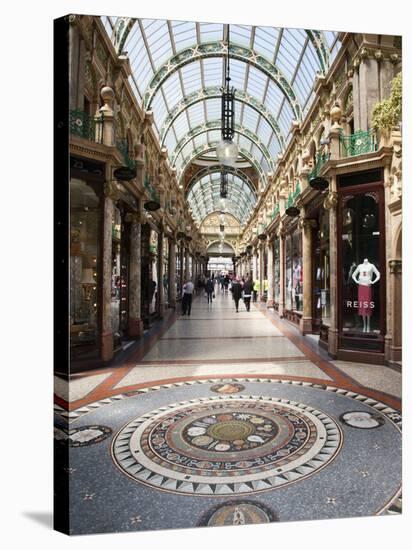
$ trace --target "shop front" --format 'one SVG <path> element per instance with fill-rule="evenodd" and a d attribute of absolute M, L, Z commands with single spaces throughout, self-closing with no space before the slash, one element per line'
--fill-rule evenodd
<path fill-rule="evenodd" d="M 285 303 L 283 316 L 290 321 L 299 325 L 303 312 L 303 286 L 302 231 L 296 220 L 291 227 L 289 227 L 285 236 L 285 255 L 284 266 L 285 296 Z"/>
<path fill-rule="evenodd" d="M 100 353 L 99 337 L 100 331 L 101 299 L 99 290 L 101 277 L 101 237 L 104 172 L 105 168 L 103 164 L 71 157 L 70 202 L 70 265 L 69 269 L 70 277 L 70 354 L 72 360 L 89 359 L 98 358 Z"/>
<path fill-rule="evenodd" d="M 384 340 L 386 324 L 385 299 L 385 232 L 383 172 L 379 169 L 354 175 L 339 176 L 337 181 L 339 198 L 338 209 L 338 326 L 339 333 L 338 348 L 338 357 L 374 361 L 381 361 L 384 350 Z"/>

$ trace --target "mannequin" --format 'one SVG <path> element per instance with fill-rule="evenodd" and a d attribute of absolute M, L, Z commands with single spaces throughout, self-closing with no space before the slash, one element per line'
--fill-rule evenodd
<path fill-rule="evenodd" d="M 358 314 L 362 316 L 363 324 L 363 332 L 370 332 L 370 319 L 374 305 L 372 301 L 372 290 L 371 286 L 380 279 L 380 274 L 376 267 L 365 258 L 362 264 L 358 265 L 352 275 L 353 280 L 358 284 L 358 300 L 359 304 L 358 309 Z"/>

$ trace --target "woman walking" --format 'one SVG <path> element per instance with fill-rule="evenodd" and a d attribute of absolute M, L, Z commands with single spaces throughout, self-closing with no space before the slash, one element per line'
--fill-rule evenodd
<path fill-rule="evenodd" d="M 239 302 L 240 299 L 242 295 L 242 286 L 241 286 L 239 277 L 238 276 L 235 280 L 234 278 L 231 289 L 233 299 L 235 302 L 236 312 L 238 312 Z"/>

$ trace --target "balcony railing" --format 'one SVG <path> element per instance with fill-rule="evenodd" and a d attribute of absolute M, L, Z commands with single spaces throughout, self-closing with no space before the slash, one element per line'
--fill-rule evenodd
<path fill-rule="evenodd" d="M 91 116 L 83 111 L 79 110 L 70 110 L 69 115 L 69 123 L 70 133 L 91 141 L 99 143 L 103 143 L 103 113 L 97 116 Z"/>
<path fill-rule="evenodd" d="M 136 166 L 136 164 L 134 160 L 130 158 L 129 153 L 129 145 L 127 139 L 121 139 L 116 141 L 116 147 L 123 157 L 124 162 L 125 166 L 126 166 L 132 170 L 134 170 Z"/>
<path fill-rule="evenodd" d="M 149 177 L 146 175 L 144 182 L 144 187 L 148 190 L 150 197 L 153 201 L 159 202 L 160 200 L 159 195 L 156 190 L 154 186 L 150 183 Z"/>
<path fill-rule="evenodd" d="M 340 156 L 343 158 L 369 153 L 377 150 L 377 141 L 375 132 L 372 129 L 367 131 L 359 131 L 347 136 L 341 133 L 340 138 Z"/>
<path fill-rule="evenodd" d="M 325 163 L 329 160 L 329 153 L 325 153 L 319 152 L 316 156 L 316 160 L 315 165 L 311 172 L 309 174 L 308 179 L 310 180 L 317 177 Z"/>
<path fill-rule="evenodd" d="M 295 190 L 290 192 L 288 196 L 288 199 L 286 204 L 286 208 L 287 208 L 291 207 L 294 203 L 296 199 L 299 195 L 301 191 L 299 179 L 296 179 L 296 185 Z"/>

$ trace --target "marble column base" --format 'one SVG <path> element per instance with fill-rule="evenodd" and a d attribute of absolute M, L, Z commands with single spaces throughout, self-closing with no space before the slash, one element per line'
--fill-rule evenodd
<path fill-rule="evenodd" d="M 336 329 L 329 328 L 328 333 L 328 352 L 332 357 L 336 357 L 337 356 L 338 348 L 338 330 Z"/>
<path fill-rule="evenodd" d="M 307 317 L 303 318 L 303 316 L 300 320 L 299 327 L 301 333 L 304 334 L 312 333 L 312 319 L 311 317 Z"/>
<path fill-rule="evenodd" d="M 272 299 L 267 299 L 266 304 L 268 308 L 273 308 L 274 306 L 274 300 Z"/>
<path fill-rule="evenodd" d="M 385 337 L 385 361 L 388 363 L 393 362 L 397 362 L 402 361 L 402 346 L 398 346 L 394 344 L 392 337 Z"/>
<path fill-rule="evenodd" d="M 133 318 L 129 318 L 128 323 L 128 336 L 134 338 L 138 338 L 142 336 L 143 334 L 143 321 L 140 319 Z"/>
<path fill-rule="evenodd" d="M 101 357 L 103 361 L 108 361 L 112 359 L 113 357 L 113 336 L 112 332 L 107 332 L 109 333 L 102 333 L 100 339 L 101 337 Z"/>
<path fill-rule="evenodd" d="M 278 312 L 280 318 L 283 318 L 284 316 L 284 305 L 283 303 L 279 303 Z"/>

